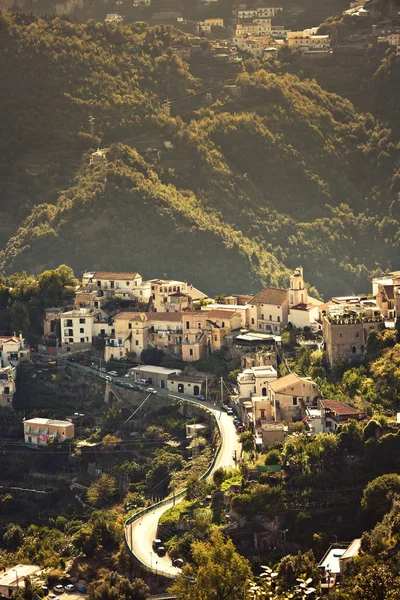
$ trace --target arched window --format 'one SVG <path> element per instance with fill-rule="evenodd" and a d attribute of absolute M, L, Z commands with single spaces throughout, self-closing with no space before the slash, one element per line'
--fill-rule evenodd
<path fill-rule="evenodd" d="M 262 395 L 264 398 L 267 394 L 267 392 L 266 387 L 263 387 L 262 390 Z"/>
<path fill-rule="evenodd" d="M 254 318 L 251 319 L 251 324 L 254 325 Z"/>

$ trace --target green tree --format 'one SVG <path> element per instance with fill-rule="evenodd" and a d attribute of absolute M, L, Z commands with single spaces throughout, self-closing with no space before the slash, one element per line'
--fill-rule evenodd
<path fill-rule="evenodd" d="M 240 436 L 240 442 L 242 443 L 244 451 L 250 451 L 254 449 L 254 437 L 251 431 L 244 431 Z"/>
<path fill-rule="evenodd" d="M 291 590 L 296 587 L 298 578 L 302 577 L 306 578 L 311 578 L 314 586 L 318 587 L 320 580 L 320 576 L 317 563 L 311 549 L 310 551 L 303 553 L 299 551 L 296 555 L 289 554 L 282 558 L 277 567 L 278 580 L 283 590 Z"/>
<path fill-rule="evenodd" d="M 376 521 L 380 519 L 384 514 L 390 510 L 393 501 L 396 495 L 400 493 L 400 475 L 396 474 L 384 474 L 369 482 L 363 492 L 361 503 L 362 507 L 366 512 L 370 518 Z"/>
<path fill-rule="evenodd" d="M 133 579 L 132 581 L 120 574 L 114 571 L 102 570 L 100 579 L 91 583 L 88 588 L 88 596 L 89 600 L 144 600 L 148 597 L 149 589 L 146 583 L 141 579 Z"/>
<path fill-rule="evenodd" d="M 24 533 L 21 527 L 17 524 L 10 523 L 6 526 L 6 530 L 3 535 L 3 544 L 6 549 L 13 552 L 17 550 L 21 547 L 24 537 Z"/>
<path fill-rule="evenodd" d="M 251 572 L 249 562 L 237 552 L 231 540 L 225 540 L 220 530 L 214 529 L 208 542 L 195 542 L 192 546 L 193 565 L 186 565 L 183 570 L 183 575 L 179 575 L 169 590 L 179 600 L 245 600 L 247 597 Z"/>
<path fill-rule="evenodd" d="M 117 491 L 117 487 L 115 478 L 108 474 L 104 473 L 97 480 L 92 483 L 87 492 L 87 498 L 90 504 L 96 507 L 100 507 L 104 506 L 109 503 L 113 500 L 115 496 Z"/>

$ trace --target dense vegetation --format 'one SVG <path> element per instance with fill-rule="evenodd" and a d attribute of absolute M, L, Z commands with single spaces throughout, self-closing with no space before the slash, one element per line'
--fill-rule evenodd
<path fill-rule="evenodd" d="M 242 93 L 235 101 L 219 90 L 206 97 L 207 108 L 178 117 L 173 98 L 193 95 L 202 85 L 169 47 L 183 36 L 166 27 L 117 27 L 90 22 L 81 26 L 66 20 L 2 15 L 0 26 L 0 63 L 9 83 L 0 90 L 0 111 L 8 112 L 7 126 L 0 133 L 2 190 L 0 211 L 7 208 L 9 219 L 2 223 L 4 238 L 1 262 L 5 271 L 25 269 L 35 272 L 67 261 L 77 272 L 85 268 L 137 269 L 146 276 L 164 275 L 192 279 L 196 272 L 196 284 L 209 293 L 239 291 L 257 291 L 262 283 L 287 284 L 288 268 L 302 264 L 311 283 L 325 294 L 368 289 L 368 277 L 382 269 L 394 267 L 393 258 L 399 242 L 398 149 L 390 130 L 379 125 L 370 115 L 360 115 L 348 101 L 323 91 L 316 83 L 283 73 L 275 66 L 250 60 L 236 82 Z M 89 167 L 90 152 L 100 143 L 107 148 L 107 165 Z M 162 140 L 172 140 L 175 149 L 163 150 Z M 96 120 L 91 132 L 88 119 L 91 113 Z M 172 97 L 171 116 L 164 102 Z M 10 96 L 19 99 L 10 105 Z"/>

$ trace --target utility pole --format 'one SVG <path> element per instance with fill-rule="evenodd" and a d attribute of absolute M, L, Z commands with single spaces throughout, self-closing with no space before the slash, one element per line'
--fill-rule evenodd
<path fill-rule="evenodd" d="M 205 390 L 205 397 L 207 401 L 208 399 L 208 378 L 206 375 Z"/>
<path fill-rule="evenodd" d="M 221 404 L 225 403 L 224 402 L 223 391 L 223 377 L 221 377 L 220 380 L 220 384 L 221 392 L 220 390 L 221 400 Z"/>

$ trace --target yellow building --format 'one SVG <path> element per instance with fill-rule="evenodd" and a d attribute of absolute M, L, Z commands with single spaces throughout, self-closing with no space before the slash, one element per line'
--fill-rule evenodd
<path fill-rule="evenodd" d="M 306 407 L 315 404 L 318 394 L 318 389 L 317 384 L 310 379 L 305 377 L 301 377 L 295 373 L 292 373 L 267 384 L 267 396 L 271 403 L 272 408 L 273 420 L 278 421 L 282 421 L 288 419 L 298 420 L 304 417 Z"/>
<path fill-rule="evenodd" d="M 200 311 L 186 312 L 182 314 L 183 326 L 182 357 L 184 361 L 192 362 L 200 359 L 208 354 L 222 348 L 225 344 L 225 339 L 232 331 L 240 329 L 241 325 L 241 315 L 237 312 L 232 310 L 216 309 L 205 311 Z"/>
<path fill-rule="evenodd" d="M 23 421 L 24 429 L 24 440 L 26 445 L 33 447 L 45 446 L 49 440 L 54 439 L 60 442 L 73 439 L 74 437 L 74 425 L 68 421 L 57 420 L 42 418 L 31 418 Z"/>

